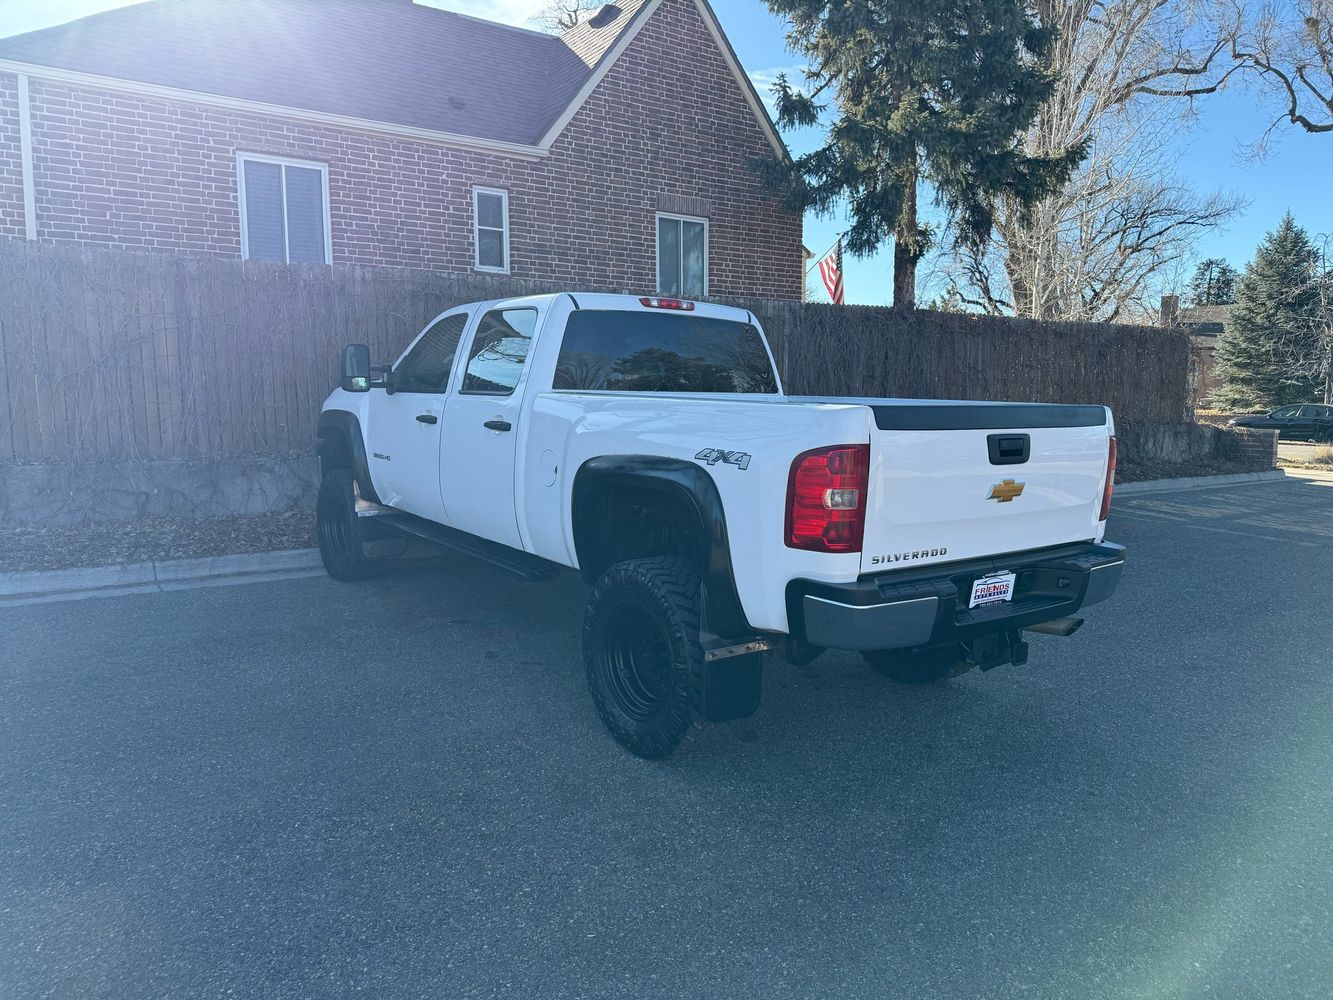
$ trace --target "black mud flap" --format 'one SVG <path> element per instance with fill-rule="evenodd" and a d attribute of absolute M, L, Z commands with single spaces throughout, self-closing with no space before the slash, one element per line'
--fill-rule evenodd
<path fill-rule="evenodd" d="M 703 678 L 703 713 L 708 721 L 717 722 L 737 720 L 751 717 L 761 701 L 763 653 L 752 653 L 705 662 Z"/>
<path fill-rule="evenodd" d="M 1002 632 L 979 636 L 964 645 L 968 662 L 984 671 L 1006 664 L 1024 665 L 1027 661 L 1029 648 L 1027 642 L 1023 641 L 1018 630 L 1007 630 Z"/>

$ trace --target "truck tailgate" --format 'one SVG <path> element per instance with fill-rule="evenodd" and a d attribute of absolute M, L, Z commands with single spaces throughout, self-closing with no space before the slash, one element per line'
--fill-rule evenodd
<path fill-rule="evenodd" d="M 1043 404 L 884 402 L 870 403 L 873 414 L 867 508 L 861 570 L 862 574 L 1045 547 L 1094 538 L 1097 534 L 1111 429 L 1108 411 L 1104 407 Z"/>

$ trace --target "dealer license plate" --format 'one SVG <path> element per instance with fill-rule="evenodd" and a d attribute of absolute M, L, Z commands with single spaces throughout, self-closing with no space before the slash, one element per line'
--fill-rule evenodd
<path fill-rule="evenodd" d="M 980 578 L 973 582 L 969 608 L 1009 601 L 1012 599 L 1016 575 L 1012 572 L 1003 572 Z"/>

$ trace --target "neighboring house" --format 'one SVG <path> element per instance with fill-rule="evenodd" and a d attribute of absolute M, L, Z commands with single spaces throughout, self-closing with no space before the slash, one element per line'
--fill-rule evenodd
<path fill-rule="evenodd" d="M 1213 375 L 1214 358 L 1217 345 L 1236 305 L 1190 306 L 1179 311 L 1175 324 L 1190 333 L 1194 349 L 1193 401 L 1196 406 L 1202 406 L 1218 384 Z"/>
<path fill-rule="evenodd" d="M 253 259 L 496 272 L 583 287 L 800 299 L 804 286 L 801 216 L 762 191 L 750 161 L 786 151 L 706 0 L 621 0 L 560 37 L 514 28 L 400 0 L 151 0 L 0 42 L 0 236 L 151 249 L 185 249 Z"/>

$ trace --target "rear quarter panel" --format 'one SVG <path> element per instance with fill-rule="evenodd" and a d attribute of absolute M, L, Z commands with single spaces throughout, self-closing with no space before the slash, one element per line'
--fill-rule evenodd
<path fill-rule="evenodd" d="M 726 514 L 732 564 L 742 605 L 752 626 L 761 630 L 786 631 L 785 588 L 796 577 L 840 583 L 857 578 L 860 554 L 831 555 L 789 549 L 784 542 L 787 479 L 793 457 L 803 451 L 832 444 L 861 443 L 869 439 L 869 413 L 864 407 L 841 405 L 789 405 L 778 397 L 714 394 L 695 396 L 567 392 L 548 392 L 532 399 L 519 523 L 526 529 L 525 548 L 570 567 L 578 566 L 572 531 L 572 491 L 578 469 L 588 460 L 606 455 L 654 455 L 695 463 L 706 470 L 718 488 Z M 746 468 L 695 457 L 706 448 L 749 454 Z"/>

